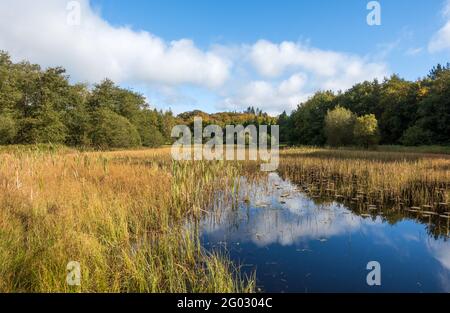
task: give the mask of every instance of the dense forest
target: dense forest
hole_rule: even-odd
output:
[[[421,145],[450,145],[450,63],[445,66],[438,65],[432,69],[426,77],[413,82],[405,80],[396,75],[386,78],[381,83],[376,80],[357,84],[345,92],[334,93],[330,91],[322,91],[318,92],[304,103],[302,103],[288,116],[285,111],[279,116],[280,134],[280,141],[293,144],[314,145],[320,146],[327,144],[336,146],[347,145],[399,144],[412,146]]]
[[[50,68],[43,70],[37,65],[24,62],[14,64],[7,53],[1,51],[0,56],[0,144],[27,144],[44,143],[65,144],[71,146],[113,147],[150,146],[158,146],[169,140],[171,127],[174,122],[174,118],[171,112],[164,112],[151,109],[142,95],[118,87],[111,80],[105,80],[90,89],[84,84],[71,85],[63,68]]]
[[[81,147],[110,148],[143,146],[152,147],[172,142],[171,129],[176,124],[192,125],[194,116],[202,117],[204,125],[217,124],[223,127],[230,124],[255,125],[280,125],[280,142],[296,145],[355,145],[368,146],[376,144],[432,145],[450,145],[450,64],[435,66],[425,78],[411,82],[394,75],[380,83],[376,80],[358,84],[344,92],[319,91],[289,115],[284,111],[278,118],[272,117],[258,109],[249,106],[244,112],[226,112],[211,114],[199,111],[186,112],[175,116],[169,111],[164,112],[152,109],[141,94],[120,87],[107,79],[91,87],[84,84],[72,84],[62,67],[44,69],[38,65],[27,62],[13,63],[7,52],[0,52],[0,145],[50,143]]]
[[[252,107],[248,107],[244,112],[222,112],[211,114],[206,113],[199,110],[196,110],[179,114],[176,118],[183,124],[192,125],[194,117],[201,117],[203,125],[207,125],[211,124],[218,125],[224,128],[227,125],[273,125],[277,124],[278,119],[276,117],[272,117],[257,108]]]
[[[152,147],[172,142],[171,133],[172,127],[177,124],[192,125],[194,116],[202,116],[204,125],[215,123],[224,126],[228,124],[275,124],[277,119],[251,107],[244,113],[231,112],[209,114],[199,111],[186,112],[175,117],[170,110],[165,112],[151,109],[143,96],[135,92],[118,87],[110,80],[106,79],[90,88],[84,84],[71,85],[64,69],[59,67],[42,70],[40,66],[27,62],[13,63],[7,52],[0,52],[0,145],[45,143],[64,144],[69,146],[103,148],[111,148],[145,146]]]

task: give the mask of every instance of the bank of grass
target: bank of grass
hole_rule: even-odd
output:
[[[338,147],[326,147],[325,149],[333,150],[352,151],[363,151],[388,152],[411,153],[434,154],[450,154],[450,146],[431,145],[419,146],[413,146],[391,145],[378,145],[364,149],[358,146]],[[321,147],[305,146],[291,146],[284,144],[280,144],[280,149],[284,150],[285,149],[308,149],[315,148],[317,149]]]
[[[376,152],[377,151],[394,152],[417,153],[443,154],[449,154],[450,156],[450,146],[440,146],[436,145],[428,146],[420,146],[414,147],[395,145],[383,145],[381,146],[375,147]]]
[[[60,146],[16,146],[0,148],[0,292],[218,292],[255,291],[255,277],[241,277],[238,268],[223,255],[206,253],[200,245],[195,221],[216,205],[224,206],[224,201],[234,201],[239,187],[237,178],[242,175],[260,175],[259,166],[254,162],[173,162],[170,153],[171,148],[83,152]],[[449,210],[450,192],[450,156],[443,154],[417,153],[394,151],[375,151],[302,147],[281,150],[279,173],[297,183],[308,193],[343,198],[367,205],[393,203],[404,207],[419,206],[424,210]],[[66,282],[68,261],[78,261],[81,266],[81,287],[71,287]]]
[[[14,145],[0,146],[0,154],[14,154],[18,155],[23,154],[47,154],[56,153],[63,154],[80,151],[80,149],[71,148],[63,145],[57,144],[36,144],[34,145]]]
[[[254,279],[240,277],[237,270],[225,257],[203,251],[199,243],[197,234],[186,226],[187,220],[196,218],[206,211],[215,189],[233,190],[233,177],[237,172],[236,164],[226,163],[192,162],[173,164],[168,148],[133,151],[95,152],[79,152],[62,148],[58,151],[35,147],[28,149],[11,147],[0,152],[0,292],[219,292],[254,291]],[[68,261],[78,261],[81,266],[81,285],[76,287],[69,286],[66,282]]]
[[[299,183],[307,190],[313,193],[322,194],[326,193],[332,196],[370,204],[394,203],[406,207],[416,206],[429,208],[447,210],[450,199],[450,156],[443,154],[401,152],[375,151],[344,149],[331,149],[304,147],[283,150],[281,154],[279,171],[285,176],[290,178]]]

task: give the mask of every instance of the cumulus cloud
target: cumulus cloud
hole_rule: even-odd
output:
[[[428,50],[432,53],[450,49],[450,0],[447,0],[442,13],[446,21],[445,25],[434,34],[428,46]]]
[[[445,50],[450,49],[450,20],[446,22],[446,23],[433,37],[428,46],[430,52],[434,53],[435,52],[439,52]]]
[[[236,109],[236,107],[244,107],[250,105],[256,106],[270,113],[274,113],[284,109],[289,110],[295,108],[300,101],[306,100],[308,94],[302,90],[307,83],[307,76],[301,73],[297,73],[278,83],[258,80],[259,81],[252,81],[244,85],[236,94],[231,97],[227,97],[221,105],[226,109]]]
[[[251,46],[242,48],[247,52],[247,61],[260,79],[242,84],[234,94],[225,98],[221,106],[225,108],[233,109],[247,105],[253,105],[269,111],[280,112],[284,110],[290,111],[306,99],[317,90],[331,90],[335,91],[346,90],[356,83],[366,80],[371,80],[375,78],[381,79],[388,75],[388,69],[385,63],[379,62],[371,62],[365,58],[340,52],[322,50],[292,42],[282,42],[278,44],[265,40],[260,40]]]
[[[92,82],[108,77],[119,82],[142,82],[168,84],[191,84],[209,87],[221,86],[229,76],[229,62],[210,51],[201,51],[189,38],[168,42],[146,31],[135,31],[128,27],[115,27],[106,22],[92,9],[88,0],[77,1],[81,4],[80,25],[72,25],[67,22],[69,12],[66,0],[29,1],[25,0],[1,0],[0,5],[0,48],[8,51],[17,59],[23,58],[47,66],[64,65],[75,79]]]
[[[345,90],[360,81],[383,77],[389,73],[384,63],[371,61],[366,57],[341,52],[324,50],[288,41],[278,43],[262,40],[250,44],[216,45],[206,49],[199,49],[192,40],[184,38],[174,41],[167,41],[147,31],[139,31],[126,26],[114,26],[107,22],[92,7],[89,0],[80,0],[81,9],[80,24],[72,26],[68,21],[68,0],[1,0],[0,5],[0,49],[9,51],[15,61],[25,59],[43,66],[64,66],[74,81],[97,82],[107,77],[125,86],[146,86],[140,90],[152,90],[152,95],[158,94],[157,99],[167,99],[185,106],[186,88],[198,88],[206,93],[215,92],[214,103],[208,103],[212,111],[219,109],[241,110],[249,106],[257,106],[273,114],[293,109],[317,90]],[[156,104],[162,107],[178,104],[165,102]]]
[[[332,51],[328,51],[310,47],[298,43],[290,42],[283,42],[279,44],[274,43],[264,40],[260,40],[253,45],[251,52],[251,61],[259,73],[267,77],[276,77],[281,75],[290,70],[303,70],[308,72],[315,76],[325,79],[327,85],[331,88],[347,88],[349,83],[375,77],[383,76],[386,72],[386,67],[383,63],[369,62],[358,56]]]

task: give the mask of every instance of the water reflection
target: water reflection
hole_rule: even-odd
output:
[[[386,213],[379,211],[370,214],[357,212],[338,202],[316,198],[312,199],[297,189],[295,185],[275,174],[270,174],[267,179],[249,184],[243,177],[241,192],[242,203],[236,208],[223,208],[205,217],[201,224],[203,245],[207,249],[225,249],[233,261],[243,265],[243,271],[250,272],[256,269],[258,286],[263,290],[277,292],[288,291],[303,292],[354,291],[359,292],[402,291],[407,292],[450,291],[450,243],[445,235],[438,238],[429,235],[426,225],[404,216],[395,223],[387,223]],[[382,287],[370,287],[366,285],[366,264],[373,260],[380,262],[382,267]]]

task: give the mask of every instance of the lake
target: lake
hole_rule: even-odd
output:
[[[310,197],[300,187],[274,172],[256,181],[241,178],[239,191],[240,199],[237,205],[223,205],[204,217],[200,224],[202,246],[209,251],[219,251],[226,254],[235,264],[240,266],[242,273],[249,275],[256,271],[257,290],[267,292],[450,292],[450,245],[448,229],[449,220],[438,216],[420,216],[416,213],[384,207],[372,207],[366,210],[355,209],[349,204],[337,202],[334,198]],[[368,286],[366,279],[370,271],[366,267],[371,260],[380,263],[381,286]]]

